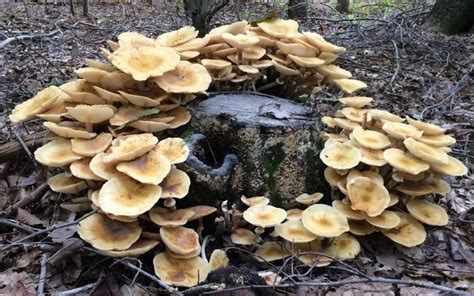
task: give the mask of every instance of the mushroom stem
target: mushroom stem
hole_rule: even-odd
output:
[[[255,243],[259,243],[259,242],[261,239],[261,233],[262,235],[265,231],[266,230],[262,227],[258,226],[255,229],[255,238],[254,236]]]
[[[166,198],[164,202],[164,206],[169,209],[173,211],[177,210],[176,209],[176,203],[174,199],[172,198]]]
[[[201,239],[202,236],[202,232],[204,228],[203,223],[203,219],[201,216],[198,220],[198,226],[196,231]]]
[[[243,60],[242,51],[241,49],[237,48],[237,65],[242,64],[243,64]]]
[[[203,260],[207,263],[209,262],[206,256],[206,246],[208,241],[212,241],[216,239],[211,235],[206,235],[208,236],[204,237],[201,248],[201,256]]]
[[[221,205],[221,209],[223,213],[224,219],[224,225],[225,229],[230,229],[232,226],[232,224],[230,212],[227,205],[227,200],[225,201],[223,201]]]
[[[87,132],[93,132],[93,124],[91,123],[85,123],[85,127]]]

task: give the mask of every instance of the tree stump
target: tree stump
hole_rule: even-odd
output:
[[[319,118],[307,107],[289,100],[258,93],[247,92],[211,94],[207,99],[193,103],[189,107],[193,115],[190,126],[193,133],[200,133],[187,137],[192,154],[188,160],[182,167],[192,177],[191,195],[203,202],[235,200],[243,194],[248,197],[262,195],[269,197],[272,205],[288,208],[297,204],[294,200],[299,194],[321,191],[325,187],[322,175],[322,167],[318,155],[320,150],[318,146],[319,130],[318,126]]]

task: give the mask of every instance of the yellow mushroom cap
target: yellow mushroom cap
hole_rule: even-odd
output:
[[[384,180],[382,176],[378,173],[373,171],[360,171],[356,169],[352,169],[347,175],[347,182],[350,182],[353,178],[358,177],[366,177],[370,179],[383,186],[384,184]]]
[[[317,238],[317,235],[314,234],[306,229],[303,224],[301,220],[289,220],[281,224],[275,226],[275,231],[277,235],[288,241],[298,243],[310,242]]]
[[[334,83],[345,92],[349,94],[351,94],[359,90],[367,87],[367,84],[363,82],[358,80],[352,79],[342,78],[344,79],[337,79],[333,80]]]
[[[287,210],[287,220],[300,220],[302,216],[303,210],[295,208],[293,209],[291,209]]]
[[[382,231],[383,234],[395,242],[404,246],[409,247],[413,247],[419,245],[425,241],[426,237],[426,232],[422,224],[415,219],[410,215],[406,213],[400,212],[395,212],[400,216],[401,221],[397,227],[389,230]]]
[[[99,197],[99,202],[100,206],[103,211],[114,215],[131,216],[137,216],[146,212],[154,206],[161,196],[161,190],[160,186],[147,184],[141,184],[130,178],[126,177],[124,178],[112,178],[105,183],[100,190]]]
[[[171,169],[171,164],[167,157],[158,152],[154,150],[152,150],[140,157],[131,161],[119,163],[116,167],[118,171],[123,173],[144,184],[151,184],[156,185],[160,184],[169,173]]]
[[[404,122],[403,118],[400,117],[396,115],[385,110],[377,109],[369,109],[367,113],[367,119],[368,121],[377,120],[384,120],[392,122]]]
[[[331,64],[325,64],[323,65],[315,67],[317,71],[322,74],[329,79],[333,80],[336,79],[344,79],[349,78],[353,75],[348,71],[343,69],[338,66]]]
[[[190,185],[190,178],[185,172],[178,169],[172,168],[167,176],[160,185],[162,188],[161,198],[176,198],[180,199],[184,197],[188,194]]]
[[[105,214],[95,213],[81,221],[79,223],[77,231],[80,237],[89,243],[95,248],[99,250],[125,250],[130,248],[138,239],[142,230],[137,222],[126,223],[115,220],[109,219]]]
[[[396,212],[387,210],[386,210],[381,214],[379,215],[374,217],[370,217],[370,216],[366,217],[366,221],[372,225],[373,225],[379,228],[386,229],[391,229],[397,227],[401,221],[400,217],[398,216]]]
[[[383,185],[376,181],[366,177],[355,177],[348,182],[347,187],[348,195],[351,201],[351,205],[352,209],[365,212],[367,215],[372,217],[380,215],[388,206],[390,202],[390,197],[388,191]]]
[[[209,215],[217,211],[217,208],[205,205],[197,205],[199,206],[195,206],[187,208],[188,210],[192,210],[194,213],[188,220],[188,221],[192,221]]]
[[[67,139],[57,139],[51,141],[39,148],[34,152],[35,158],[38,162],[46,166],[53,167],[61,167],[69,164],[84,157],[73,152],[72,149],[71,140]]]
[[[123,32],[125,33],[121,33],[118,37],[118,43],[119,47],[126,48],[130,48],[137,49],[143,47],[156,47],[160,45],[156,42],[156,40],[149,38],[139,33],[135,32]]]
[[[331,53],[336,52],[341,52],[346,51],[344,47],[337,46],[325,40],[324,37],[316,33],[312,32],[303,32],[303,34],[306,38],[307,41],[318,48],[323,52]]]
[[[320,154],[320,159],[328,166],[337,169],[349,169],[354,167],[358,165],[361,159],[361,155],[358,149],[351,145],[347,143],[334,143],[334,144],[324,148]]]
[[[188,259],[193,258],[199,256],[201,250],[198,247],[196,250],[186,254],[179,254],[172,251],[167,247],[165,246],[166,251],[168,254],[170,256],[177,259]]]
[[[232,65],[231,62],[219,59],[202,59],[201,62],[202,65],[208,69],[219,69],[217,70],[224,69],[228,69],[226,68]]]
[[[361,125],[359,123],[353,122],[349,120],[342,118],[333,118],[334,122],[335,123],[337,127],[348,130],[353,130],[356,128],[361,127]]]
[[[82,79],[84,79],[89,82],[95,84],[100,84],[101,79],[110,72],[101,69],[89,67],[85,67],[78,69],[74,70],[75,74]]]
[[[58,87],[54,86],[51,86],[44,89],[39,92],[32,98],[15,106],[15,107],[9,117],[10,120],[15,123],[20,123],[29,120],[33,118],[37,115],[45,111],[52,106],[58,99],[61,100],[65,96],[62,90]]]
[[[298,26],[299,28],[298,22],[293,20],[271,19],[273,20],[268,20],[261,22],[257,24],[259,28],[272,37],[277,38],[292,38],[298,36]]]
[[[104,162],[103,158],[105,154],[106,153],[100,152],[92,158],[89,164],[89,167],[93,173],[103,179],[108,180],[112,179],[113,178],[123,178],[127,177],[127,176],[123,174],[116,169],[116,165],[112,163],[108,163]]]
[[[167,47],[172,47],[180,45],[189,41],[196,38],[198,35],[199,31],[197,31],[194,27],[190,26],[185,26],[175,31],[173,31],[164,33],[158,36],[157,39],[158,43],[162,46]]]
[[[276,40],[275,44],[278,49],[278,52],[281,54],[288,55],[292,55],[302,57],[315,57],[317,52],[316,51],[313,47],[306,46],[300,43],[288,43],[277,41]]]
[[[193,64],[187,61],[180,61],[173,70],[169,71],[163,75],[155,78],[155,82],[163,89],[167,92],[176,93],[188,93],[203,92],[208,89],[212,79],[205,67],[199,64]]]
[[[257,260],[262,261],[267,261],[269,262],[279,260],[289,256],[290,254],[286,248],[284,246],[277,242],[272,242],[270,241],[258,246],[255,252],[256,257],[258,255]]]
[[[384,158],[391,166],[400,171],[415,175],[425,171],[429,169],[430,165],[423,161],[413,157],[406,153],[402,150],[395,148],[391,148],[384,151]]]
[[[403,142],[405,147],[409,150],[409,152],[418,158],[427,162],[431,164],[448,164],[448,156],[445,152],[440,149],[430,146],[424,143],[418,141],[412,138],[408,138]]]
[[[343,202],[339,200],[334,200],[332,203],[332,207],[346,217],[351,220],[364,220],[365,218],[364,212],[357,210],[353,210],[350,205]]]
[[[456,143],[456,139],[448,135],[441,134],[443,135],[424,135],[417,139],[419,141],[434,147],[440,147],[450,146]]]
[[[90,167],[91,158],[86,158],[79,160],[75,161],[71,164],[69,168],[73,176],[77,177],[82,179],[89,180],[103,181],[104,179],[94,174]]]
[[[346,217],[332,207],[327,205],[321,204],[317,204],[309,207],[303,211],[302,217],[302,221],[305,228],[311,232],[319,236],[324,237],[336,237],[349,230],[349,226]]]
[[[462,176],[468,173],[468,169],[467,168],[462,162],[455,158],[451,156],[448,156],[448,160],[447,164],[431,164],[431,169],[439,173],[450,176]]]
[[[323,197],[323,193],[317,192],[316,193],[310,194],[305,193],[300,195],[295,199],[296,201],[305,205],[310,205],[316,203],[322,199]]]
[[[255,242],[255,235],[252,231],[245,228],[237,228],[232,232],[231,236],[231,240],[234,244],[247,245],[253,245]]]
[[[353,137],[354,137],[358,144],[366,148],[375,149],[383,149],[389,147],[391,143],[390,139],[385,135],[379,132],[370,130],[365,130],[360,127],[356,127],[352,132]]]
[[[265,205],[269,204],[270,200],[264,196],[257,196],[248,198],[244,196],[242,196],[241,199],[242,202],[249,207],[259,205]]]
[[[291,76],[296,76],[301,75],[300,71],[297,70],[286,66],[278,62],[277,60],[273,59],[272,58],[272,63],[275,69],[276,70],[280,73],[284,75]]]
[[[109,56],[109,59],[113,65],[125,73],[131,75],[135,80],[142,81],[146,80],[151,77],[155,77],[163,75],[166,72],[173,70],[178,64],[180,60],[180,56],[172,48],[162,47],[140,47],[136,49],[120,47]]]
[[[49,178],[48,183],[52,191],[69,194],[75,194],[87,189],[88,185],[84,181],[73,176],[70,176],[65,173],[61,173]]]
[[[249,208],[243,212],[243,216],[246,221],[251,224],[257,226],[265,228],[274,226],[279,224],[285,220],[287,215],[285,210],[269,205],[256,205]]]
[[[427,123],[413,119],[408,116],[406,116],[406,118],[409,124],[415,127],[420,130],[422,130],[424,135],[429,135],[427,136],[433,135],[437,135],[441,134],[445,132],[445,130],[440,127],[436,125]]]
[[[286,242],[285,245],[292,255],[297,256],[298,260],[309,266],[317,266],[319,267],[328,265],[334,260],[324,255],[332,256],[326,253],[326,249],[323,245],[322,240],[318,239],[308,243],[294,243]],[[308,254],[300,254],[302,253],[310,253]]]
[[[159,141],[157,145],[153,150],[167,157],[171,164],[175,164],[185,162],[189,155],[189,149],[185,141],[180,138],[176,138],[170,137],[163,140]]]
[[[343,97],[338,99],[339,102],[348,107],[359,108],[361,108],[367,105],[373,101],[373,98],[369,97],[357,96],[353,96],[355,97]]]
[[[428,194],[434,192],[434,188],[431,185],[424,182],[404,182],[404,183],[396,187],[397,190],[410,196],[420,196]]]
[[[383,166],[388,163],[387,162],[384,157],[384,152],[383,150],[379,150],[367,148],[360,146],[358,147],[357,147],[361,154],[361,162],[372,166],[376,166],[378,167]],[[355,147],[354,143],[352,143]]]
[[[148,214],[151,220],[156,224],[160,226],[165,226],[172,227],[185,225],[188,221],[194,214],[194,211],[191,209],[180,209],[172,211],[172,210],[165,208],[155,207],[150,210]]]
[[[366,110],[362,109],[355,108],[351,107],[346,107],[340,110],[340,112],[348,119],[354,122],[362,123],[364,121]]]
[[[66,126],[65,123],[69,124],[68,122],[62,123],[60,122],[59,124],[52,122],[44,122],[43,125],[56,134],[62,137],[67,138],[73,138],[90,139],[95,138],[97,134],[96,133],[88,132],[82,128],[71,126]]]
[[[170,111],[166,113],[170,116],[176,117],[168,124],[170,124],[170,128],[173,129],[177,128],[186,124],[190,121],[191,117],[191,114],[187,108],[185,107],[180,106],[171,111]],[[160,109],[163,110],[163,105],[161,105],[157,107]]]
[[[114,137],[109,133],[101,133],[93,139],[88,140],[84,139],[71,139],[72,149],[73,152],[84,156],[92,157],[96,155],[101,152],[105,151],[110,145]]]
[[[176,227],[160,227],[160,236],[165,246],[175,253],[185,255],[194,252],[198,249],[200,249],[199,236],[193,229],[180,226]]]
[[[438,178],[434,178],[427,181],[432,186],[433,190],[434,193],[441,194],[449,193],[451,190],[449,183],[444,180]]]
[[[208,44],[210,40],[210,37],[211,36],[207,35],[202,38],[196,38],[175,47],[173,48],[178,52],[197,51],[201,50],[204,47]]]
[[[324,176],[326,181],[333,187],[338,187],[338,183],[344,179],[345,177],[337,173],[337,170],[331,167],[327,167],[324,171]]]
[[[370,234],[374,232],[375,230],[373,226],[371,224],[364,220],[348,220],[350,230],[348,231],[353,234],[361,236]]]
[[[113,106],[107,105],[78,105],[74,107],[66,107],[69,113],[72,117],[80,122],[89,123],[99,123],[109,119],[113,116],[115,110]]]
[[[263,57],[266,53],[266,49],[259,46],[250,46],[252,47],[245,48],[242,53],[242,57],[245,59],[252,60],[257,60]]]
[[[210,271],[210,265],[203,260],[202,258],[198,257],[187,259],[179,259],[173,258],[165,252],[163,252],[155,256],[153,260],[154,269],[155,273],[161,280],[170,285],[185,287],[191,287],[196,285],[200,282],[205,281]]]
[[[127,161],[132,160],[143,155],[152,149],[158,143],[158,139],[154,135],[150,133],[143,133],[143,134],[120,136],[113,140],[111,145],[104,155],[103,160],[110,163],[115,162]]]
[[[424,132],[419,130],[415,127],[411,125],[406,124],[397,122],[385,122],[382,127],[383,130],[391,137],[398,139],[404,140],[410,137],[413,138],[420,138]]]
[[[312,56],[314,57],[307,57],[297,56],[292,54],[288,54],[288,56],[293,62],[302,67],[312,68],[318,66],[319,66],[325,63],[325,61],[319,58]]]
[[[159,241],[155,240],[145,239],[141,239],[132,244],[129,249],[123,250],[99,250],[99,253],[106,256],[113,257],[137,257],[144,254],[149,251],[155,247],[159,244]]]
[[[346,260],[353,259],[360,253],[361,249],[360,244],[356,238],[348,233],[343,233],[343,234],[335,238],[331,243],[326,252],[336,258],[342,260]]]
[[[227,256],[225,251],[221,249],[215,249],[211,254],[209,261],[210,267],[211,267],[211,271],[217,270],[218,269],[227,267],[229,264],[229,259]]]
[[[448,224],[448,216],[446,210],[440,206],[426,200],[412,200],[407,203],[406,206],[410,214],[416,219],[421,222],[425,224],[437,226],[443,226]]]

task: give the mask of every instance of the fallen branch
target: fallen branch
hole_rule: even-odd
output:
[[[12,217],[16,214],[16,210],[22,208],[30,203],[34,202],[40,198],[49,187],[49,186],[46,182],[44,183],[43,183],[32,192],[31,193],[28,197],[21,199],[6,210],[6,214],[8,217]]]
[[[93,283],[91,284],[90,284],[80,287],[65,291],[55,293],[55,294],[53,295],[58,296],[75,295],[79,293],[84,292],[93,288],[97,284]]]
[[[23,144],[18,141],[13,141],[0,145],[0,161],[7,161],[16,156],[22,149],[26,151],[28,150],[32,150],[41,145],[42,145],[49,132],[48,130],[43,130],[45,131],[36,132],[32,134],[26,135],[22,137]]]
[[[26,39],[33,40],[40,39],[44,38],[51,37],[59,33],[59,31],[57,30],[55,30],[51,32],[46,34],[34,34],[22,35],[18,36],[10,37],[6,39],[0,43],[0,49],[1,49],[6,46],[15,41],[18,41]]]
[[[44,289],[46,277],[47,265],[47,261],[48,257],[47,253],[43,253],[41,257],[41,266],[39,280],[39,285],[38,283],[37,291],[39,296],[43,296],[44,294]]]

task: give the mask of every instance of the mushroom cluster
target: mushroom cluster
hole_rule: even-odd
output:
[[[447,176],[461,176],[467,173],[467,168],[463,163],[448,154],[451,150],[450,146],[457,142],[454,138],[445,134],[445,130],[436,125],[416,120],[407,116],[403,118],[384,110],[368,108],[373,99],[369,97],[345,97],[338,99],[343,107],[335,113],[335,117],[324,117],[323,122],[329,127],[329,132],[324,135],[325,140],[324,147],[320,154],[320,158],[327,166],[324,172],[325,179],[333,189],[334,196],[333,207],[349,219],[350,232],[356,235],[365,235],[378,231],[398,244],[408,247],[412,247],[423,243],[426,237],[424,225],[442,226],[448,224],[448,215],[442,207],[428,200],[429,195],[448,193],[451,189],[449,185],[442,177]]]
[[[269,198],[259,196],[250,198],[242,197],[241,201],[249,207],[241,214],[246,222],[256,227],[253,231],[243,227],[238,227],[233,230],[230,238],[233,244],[245,246],[254,247],[257,259],[261,261],[274,261],[293,256],[306,265],[325,266],[331,263],[334,259],[341,260],[353,259],[361,250],[360,244],[355,237],[348,233],[349,229],[348,218],[338,211],[336,207],[318,203],[323,197],[323,193],[305,194],[296,197],[296,201],[307,207],[303,210],[295,208],[286,210],[269,205]],[[270,239],[262,243],[262,236],[265,232]]]

